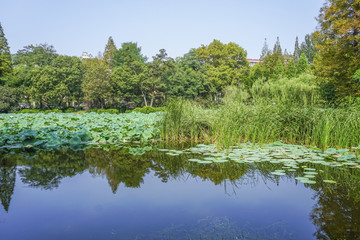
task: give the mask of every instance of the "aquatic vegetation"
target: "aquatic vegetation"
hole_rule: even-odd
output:
[[[292,104],[273,104],[270,102],[262,102],[251,104],[239,100],[234,97],[234,99],[225,100],[219,108],[215,109],[206,109],[190,102],[182,101],[175,101],[169,104],[166,114],[162,123],[161,138],[167,141],[189,141],[211,143],[215,143],[220,148],[226,148],[237,143],[250,141],[262,144],[277,141],[282,141],[287,143],[311,146],[316,146],[324,150],[330,147],[335,148],[348,148],[355,147],[360,145],[360,113],[359,109],[353,108],[322,108],[315,106],[299,106]]]
[[[360,168],[360,160],[353,154],[348,152],[348,149],[341,149],[339,150],[333,149],[323,152],[317,149],[298,145],[284,144],[280,142],[276,142],[269,144],[262,144],[264,145],[254,144],[249,142],[232,146],[228,149],[218,151],[217,147],[213,144],[207,145],[203,144],[199,144],[194,147],[188,148],[182,151],[178,150],[173,150],[161,149],[161,151],[168,151],[167,154],[171,156],[176,156],[187,153],[198,154],[199,158],[189,158],[188,161],[195,164],[212,164],[214,165],[230,163],[247,164],[252,164],[268,162],[273,164],[277,164],[279,168],[269,173],[275,176],[294,175],[296,179],[303,183],[310,184],[315,184],[320,178],[316,169],[308,166],[313,165],[322,165],[328,167],[346,168],[355,169]],[[336,181],[329,179],[324,179],[323,183],[336,183]]]
[[[0,114],[0,149],[51,149],[70,146],[75,149],[80,149],[85,146],[91,144],[105,144],[120,145],[126,142],[146,142],[158,137],[159,132],[157,124],[162,117],[160,113],[143,114],[134,112],[129,114],[114,114],[104,113],[100,114],[94,113],[75,114],[71,113],[52,113],[46,114],[42,113],[36,114]]]

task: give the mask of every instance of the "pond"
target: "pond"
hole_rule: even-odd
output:
[[[0,195],[2,207],[0,211],[0,239],[174,239],[360,239],[360,176],[358,168],[326,165],[303,161],[295,166],[281,160],[284,156],[272,153],[275,160],[269,160],[261,150],[252,148],[253,152],[258,151],[264,161],[249,157],[241,162],[227,160],[217,152],[211,151],[212,146],[199,145],[191,148],[177,145],[177,149],[191,149],[187,151],[168,150],[164,147],[139,153],[134,150],[105,150],[101,148],[90,148],[80,151],[64,149],[26,154],[0,154]],[[304,181],[304,171],[317,173],[312,175],[306,174],[313,182]],[[215,155],[217,162],[207,163]],[[225,153],[231,157],[236,151]]]

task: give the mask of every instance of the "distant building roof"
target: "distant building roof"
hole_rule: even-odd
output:
[[[262,62],[262,60],[258,59],[247,59],[248,62],[249,60],[250,66],[253,66],[258,63]]]

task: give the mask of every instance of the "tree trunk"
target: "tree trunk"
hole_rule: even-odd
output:
[[[145,106],[148,106],[145,94],[144,94],[143,90],[141,90],[144,100]]]

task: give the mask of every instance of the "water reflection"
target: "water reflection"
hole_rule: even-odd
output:
[[[170,157],[162,152],[150,151],[142,155],[131,155],[126,151],[122,150],[106,151],[95,148],[90,148],[83,151],[58,150],[50,152],[39,152],[31,157],[20,155],[6,155],[0,156],[0,195],[1,203],[5,211],[9,211],[10,202],[14,192],[16,173],[27,187],[49,190],[58,188],[64,178],[71,177],[87,171],[95,177],[100,176],[107,179],[111,190],[115,195],[121,183],[128,188],[139,188],[144,182],[144,178],[151,170],[158,179],[165,183],[172,179],[185,179],[189,177],[195,177],[204,181],[210,181],[216,185],[223,185],[225,190],[229,194],[236,194],[237,189],[244,185],[251,185],[255,186],[259,183],[273,183],[280,184],[281,180],[294,181],[294,176],[299,176],[301,172],[296,172],[280,177],[272,175],[271,172],[278,169],[278,165],[270,163],[240,164],[230,162],[223,164],[213,164],[203,165],[187,161],[191,156],[191,154]],[[314,191],[313,197],[316,202],[310,215],[311,220],[316,228],[314,235],[317,239],[360,239],[360,177],[360,169],[338,169],[322,166],[312,165],[319,170],[318,179],[335,179],[338,184],[327,184],[319,180],[315,185],[305,185]],[[178,231],[183,231],[182,226],[174,226]]]

